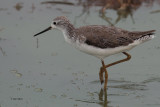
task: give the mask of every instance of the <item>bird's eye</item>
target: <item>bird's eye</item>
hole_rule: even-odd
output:
[[[52,23],[55,25],[58,23],[54,22]]]

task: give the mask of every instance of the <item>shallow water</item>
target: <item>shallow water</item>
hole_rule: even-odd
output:
[[[132,15],[128,14],[123,15],[119,14],[120,19],[118,19],[117,11],[112,9],[108,9],[105,11],[105,15],[113,20],[106,21],[99,12],[102,8],[101,4],[95,3],[91,5],[90,2],[84,1],[79,2],[79,1],[70,0],[67,2],[61,2],[51,3],[40,1],[25,1],[21,0],[15,1],[4,0],[0,2],[0,77],[0,107],[63,107],[61,106],[70,107],[145,107],[159,107],[160,105],[160,59],[160,29],[160,20],[159,22],[160,14],[160,5],[158,0],[152,3],[143,3],[134,10],[132,11]],[[157,30],[155,34],[156,38],[137,47],[128,52],[133,56],[131,60],[127,62],[119,64],[108,69],[109,77],[108,89],[106,93],[101,90],[102,87],[99,81],[98,73],[101,65],[100,60],[92,56],[82,53],[65,43],[62,33],[57,30],[53,30],[38,36],[38,38],[33,38],[34,34],[48,27],[53,18],[57,16],[63,16],[61,15],[67,16],[76,27],[95,24],[104,25],[109,25],[111,24],[124,29],[131,30],[150,30],[154,29]],[[111,56],[105,59],[105,64],[124,58],[123,54],[116,54],[118,55]]]

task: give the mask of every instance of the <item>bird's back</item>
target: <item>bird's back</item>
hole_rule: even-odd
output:
[[[114,48],[120,46],[126,46],[132,43],[137,40],[141,40],[141,42],[148,40],[152,38],[151,35],[153,35],[155,31],[156,30],[144,31],[145,32],[134,31],[132,32],[115,27],[113,27],[109,26],[109,27],[101,25],[92,25],[88,26],[84,26],[77,29],[76,30],[77,35],[80,37],[86,38],[84,42],[88,45],[91,45],[96,47],[99,48],[105,49],[106,48]]]

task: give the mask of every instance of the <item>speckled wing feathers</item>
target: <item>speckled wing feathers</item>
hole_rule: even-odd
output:
[[[110,27],[98,25],[94,25],[90,26],[86,26],[78,28],[77,33],[78,34],[82,34],[78,36],[82,36],[86,37],[86,40],[84,41],[86,44],[94,46],[100,48],[104,49],[107,48],[114,48],[120,46],[125,46],[129,45],[129,44],[134,42],[134,40],[138,39],[144,36],[154,34],[152,33],[156,30],[154,30],[143,32],[135,32],[137,31],[131,32],[118,28],[114,27]]]

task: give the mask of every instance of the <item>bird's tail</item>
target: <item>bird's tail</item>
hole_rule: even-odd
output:
[[[143,42],[153,39],[155,37],[154,33],[148,33],[150,34],[142,35],[140,38],[136,39]]]
[[[143,42],[153,39],[155,37],[154,34],[155,30],[152,30],[148,31],[140,32],[134,31],[136,32],[131,32],[130,37],[136,41],[138,41],[142,43]]]

